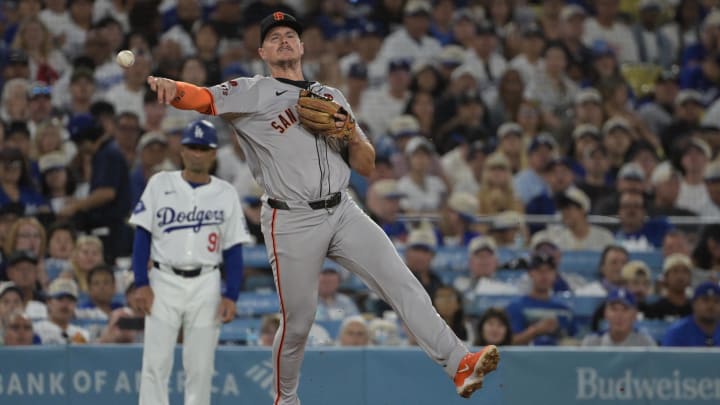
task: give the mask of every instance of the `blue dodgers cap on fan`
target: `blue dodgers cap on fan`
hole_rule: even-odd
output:
[[[693,301],[699,298],[704,297],[708,297],[715,296],[720,297],[720,286],[718,283],[710,281],[706,281],[697,286],[694,292],[693,297]]]
[[[215,150],[218,146],[218,139],[217,132],[213,124],[206,120],[195,120],[188,125],[183,132],[181,143],[183,145],[194,145],[205,146]]]
[[[628,307],[637,308],[637,303],[636,299],[632,293],[628,290],[624,288],[618,288],[610,291],[606,299],[606,304],[609,304],[617,302],[621,303]]]

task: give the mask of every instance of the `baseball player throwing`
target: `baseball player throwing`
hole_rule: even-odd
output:
[[[263,188],[262,227],[280,301],[282,321],[273,344],[274,387],[276,392],[274,405],[299,405],[297,390],[305,343],[316,312],[318,279],[325,258],[329,257],[356,274],[398,312],[425,352],[453,378],[458,393],[466,398],[482,386],[483,376],[497,367],[499,355],[495,346],[487,346],[479,353],[470,353],[434,309],[428,295],[406,266],[385,234],[352,200],[346,192],[351,168],[366,176],[374,169],[375,150],[354,120],[351,109],[340,90],[303,79],[301,63],[303,44],[300,39],[302,27],[292,16],[277,11],[261,21],[260,57],[267,63],[271,72],[271,77],[238,78],[206,89],[164,78],[149,77],[148,82],[160,101],[184,109],[222,116],[235,128],[255,179]]]
[[[185,405],[210,405],[211,381],[214,369],[214,355],[219,335],[220,321],[227,322],[235,316],[235,305],[239,292],[243,268],[241,244],[250,240],[237,193],[230,184],[209,174],[216,155],[217,135],[215,128],[208,121],[196,120],[183,131],[181,156],[184,167],[183,171],[161,172],[151,177],[130,219],[136,227],[132,261],[142,309],[146,315],[139,405],[168,405],[168,381],[172,368],[174,347],[181,326],[183,331],[183,364],[185,372]],[[221,274],[218,267],[222,262],[225,270],[225,291],[221,294]],[[152,271],[147,271],[148,263],[152,263]]]

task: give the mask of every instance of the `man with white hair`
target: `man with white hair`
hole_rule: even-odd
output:
[[[548,230],[540,232],[546,232],[551,235],[559,248],[564,251],[571,250],[593,250],[598,251],[602,250],[607,246],[614,243],[614,237],[608,230],[602,227],[590,224],[587,218],[591,204],[590,200],[586,194],[575,186],[571,186],[561,193],[556,196],[556,204],[561,214],[563,226],[553,227]]]
[[[704,177],[706,168],[712,156],[712,151],[710,147],[703,139],[693,137],[685,148],[681,156],[681,164],[685,174],[680,184],[680,189],[678,198],[676,203],[678,207],[685,208],[700,215],[712,215],[714,211],[712,202],[705,184]]]
[[[680,174],[672,165],[670,161],[665,161],[656,166],[653,172],[650,180],[654,193],[654,203],[652,207],[652,216],[692,216],[696,214],[684,208],[678,208],[676,204],[680,191]]]
[[[492,238],[485,236],[478,236],[471,241],[468,247],[468,267],[469,277],[459,277],[455,279],[453,286],[464,295],[466,299],[470,300],[474,299],[476,295],[491,294],[505,294],[512,295],[519,294],[520,290],[516,285],[496,279],[496,272],[499,265],[497,251],[497,246]]]
[[[479,203],[476,196],[472,194],[463,192],[454,192],[448,199],[445,205],[441,210],[441,216],[437,234],[438,238],[438,245],[443,246],[467,246],[471,240],[479,234],[471,229],[471,225],[476,222],[476,217],[479,207]]]

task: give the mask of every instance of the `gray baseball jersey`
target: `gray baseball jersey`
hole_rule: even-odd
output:
[[[263,186],[268,196],[288,203],[283,208],[276,204],[272,208],[266,198],[261,211],[261,224],[279,296],[282,318],[273,346],[274,387],[276,392],[274,405],[299,405],[297,390],[305,343],[315,317],[318,298],[318,278],[325,258],[329,257],[360,277],[375,292],[394,308],[426,353],[452,377],[468,350],[436,312],[429,297],[419,282],[407,267],[386,235],[354,202],[345,191],[350,175],[350,168],[343,156],[346,148],[340,141],[311,134],[302,127],[295,107],[302,86],[333,99],[352,113],[346,100],[338,90],[317,83],[295,82],[265,77],[231,80],[210,89],[214,100],[213,112],[226,118],[237,130],[251,170],[257,182]],[[312,209],[307,202],[324,198],[335,192],[341,192],[341,198],[330,208]]]
[[[315,200],[346,188],[349,180],[350,170],[342,155],[341,141],[313,135],[300,126],[297,112],[295,108],[301,87],[269,77],[256,76],[252,78],[238,78],[210,88],[213,97],[215,113],[228,120],[240,135],[240,143],[246,155],[248,164],[255,179],[266,191],[268,196],[282,200],[297,201]],[[314,92],[331,98],[350,112],[350,106],[338,89],[311,82],[308,88]]]

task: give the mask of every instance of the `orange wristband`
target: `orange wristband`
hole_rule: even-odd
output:
[[[207,88],[199,87],[192,84],[180,81],[176,81],[177,91],[176,96],[171,103],[175,108],[186,110],[194,110],[204,114],[215,115],[215,108],[212,95]]]

